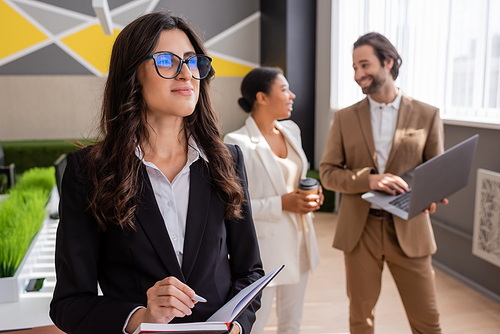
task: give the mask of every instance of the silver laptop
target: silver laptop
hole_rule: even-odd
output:
[[[477,134],[471,137],[447,150],[443,153],[425,162],[400,176],[411,186],[409,191],[403,194],[393,196],[381,191],[371,191],[362,195],[363,199],[380,207],[386,211],[407,220],[411,219],[416,216],[429,207],[432,202],[436,203],[454,193],[467,185],[474,155],[479,135]]]

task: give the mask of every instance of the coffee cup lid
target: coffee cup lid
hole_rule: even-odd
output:
[[[306,179],[301,179],[299,182],[298,188],[304,190],[310,190],[315,189],[319,186],[319,182],[316,179],[312,178],[304,178]]]

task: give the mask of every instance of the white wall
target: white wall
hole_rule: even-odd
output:
[[[0,140],[59,139],[77,139],[91,137],[99,122],[99,112],[105,79],[93,76],[72,76],[0,76]],[[240,96],[239,88],[241,83],[242,77],[221,77],[213,79],[211,97],[212,103],[220,121],[223,133],[230,132],[242,126],[247,116],[238,106],[237,100]]]
[[[90,75],[86,76],[0,76],[0,140],[54,139],[79,138],[89,136],[92,125],[96,117],[100,102],[104,79]]]

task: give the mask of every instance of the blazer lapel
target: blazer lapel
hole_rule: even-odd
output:
[[[182,266],[182,270],[187,281],[191,273],[197,257],[207,222],[211,198],[211,186],[209,182],[203,174],[204,171],[202,167],[203,161],[201,157],[190,166],[190,184],[189,201],[186,225],[186,231],[184,243],[184,253]]]
[[[145,167],[141,167],[142,187],[140,191],[140,202],[137,208],[136,214],[138,222],[141,225],[160,258],[170,274],[185,282],[185,280],[176,257],[174,249],[172,245],[162,216],[159,210],[149,178]]]
[[[249,136],[252,143],[256,145],[255,151],[259,156],[268,174],[272,184],[277,194],[281,195],[287,193],[286,185],[284,181],[284,177],[281,169],[273,155],[272,151],[270,147],[265,139],[261,133],[257,125],[252,117],[248,117],[246,121],[246,126],[249,132]]]
[[[360,104],[357,108],[356,111],[359,121],[364,139],[366,145],[367,145],[373,164],[376,168],[378,173],[378,167],[376,151],[374,142],[373,133],[371,122],[371,116],[369,103],[368,98],[365,98]]]
[[[398,114],[396,127],[394,135],[393,142],[388,158],[386,165],[386,170],[390,170],[392,164],[394,159],[395,154],[399,147],[401,143],[404,133],[404,131],[407,127],[410,116],[411,111],[411,107],[407,98],[403,93],[401,99],[400,106]]]
[[[306,174],[309,167],[308,164],[307,158],[302,148],[299,137],[294,137],[290,132],[289,134],[288,130],[281,125],[280,122],[275,122],[276,127],[279,129],[286,138],[295,151],[297,152],[301,159],[302,165],[302,169],[301,178],[305,177]]]

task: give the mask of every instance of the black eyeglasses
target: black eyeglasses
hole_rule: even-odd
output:
[[[196,54],[184,59],[173,53],[164,51],[153,54],[147,57],[146,60],[150,59],[154,59],[155,67],[159,76],[165,79],[174,79],[180,72],[184,63],[186,64],[191,73],[193,78],[200,80],[206,78],[210,72],[211,66],[212,58],[206,55]]]

